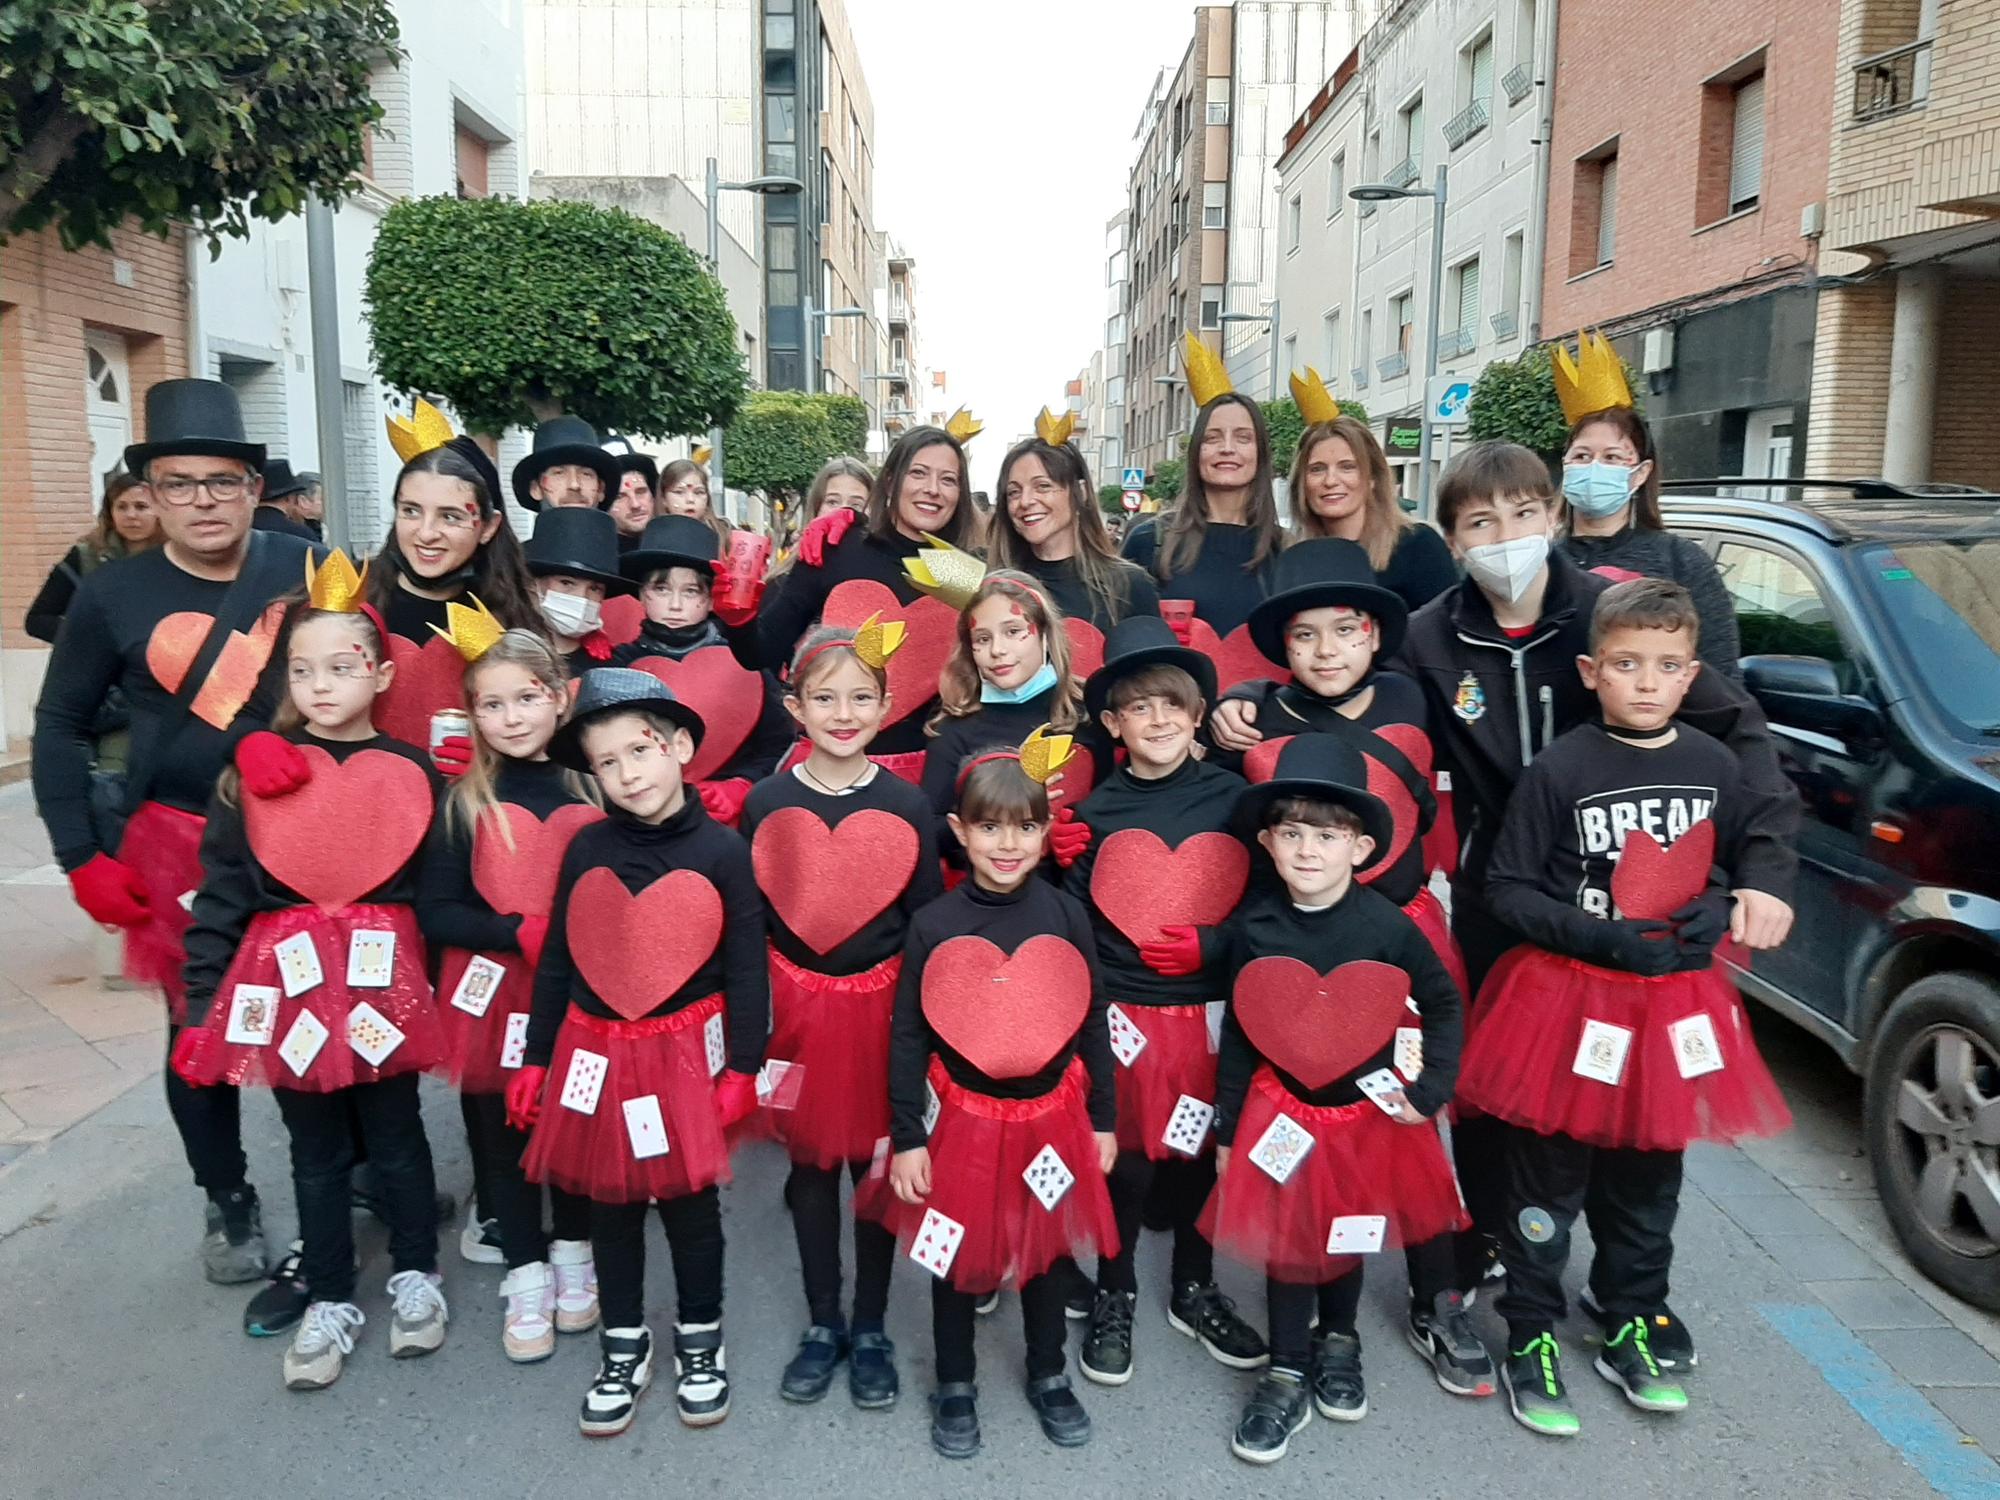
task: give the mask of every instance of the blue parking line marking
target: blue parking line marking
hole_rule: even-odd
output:
[[[2000,1466],[1981,1449],[1965,1442],[1959,1430],[1824,1307],[1787,1304],[1757,1304],[1757,1312],[1823,1375],[1828,1384],[1946,1500],[2000,1500]]]

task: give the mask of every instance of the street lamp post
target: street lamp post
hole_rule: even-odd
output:
[[[1278,362],[1280,329],[1280,303],[1275,297],[1269,302],[1269,313],[1222,313],[1219,321],[1225,325],[1236,323],[1268,323],[1270,331],[1270,349],[1269,353],[1271,400],[1278,400],[1280,394]]]
[[[1151,378],[1156,385],[1174,388],[1185,386],[1186,382],[1182,377],[1170,375],[1157,375]]]
[[[707,257],[720,282],[719,247],[719,197],[723,191],[741,191],[764,195],[804,194],[806,185],[799,178],[785,176],[757,176],[742,182],[724,182],[720,180],[717,159],[710,157],[706,159],[705,182]],[[723,433],[721,427],[711,427],[709,437],[712,471],[725,513],[727,509],[727,488],[723,460]]]
[[[1424,410],[1420,431],[1418,511],[1427,520],[1431,517],[1433,425],[1428,407],[1430,386],[1439,369],[1439,323],[1443,274],[1443,247],[1447,198],[1447,168],[1439,164],[1432,188],[1395,187],[1388,184],[1361,184],[1349,190],[1348,196],[1360,202],[1374,202],[1421,198],[1432,198],[1433,210],[1429,285],[1427,298],[1428,320],[1423,391]]]

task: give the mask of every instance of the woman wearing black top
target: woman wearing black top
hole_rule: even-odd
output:
[[[34,639],[52,643],[82,576],[97,566],[158,546],[163,537],[147,487],[136,475],[120,472],[107,481],[95,526],[71,547],[60,562],[53,568],[26,612],[25,632]]]
[[[1359,544],[1366,552],[1378,583],[1398,595],[1412,612],[1454,585],[1459,575],[1446,543],[1437,531],[1402,514],[1387,456],[1366,423],[1352,417],[1337,416],[1308,425],[1300,440],[1291,468],[1290,489],[1293,512],[1292,542],[1319,537],[1339,537]]]

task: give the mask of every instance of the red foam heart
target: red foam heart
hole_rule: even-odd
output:
[[[269,799],[244,791],[242,805],[248,842],[256,859],[273,878],[322,908],[332,910],[352,904],[390,881],[421,847],[435,807],[430,780],[419,766],[401,754],[364,748],[340,761],[314,744],[299,746],[311,773],[305,786]]]
[[[473,842],[472,877],[475,887],[497,913],[546,917],[552,908],[562,857],[578,829],[605,818],[604,810],[584,802],[558,808],[545,821],[519,805],[502,802],[496,809],[514,838],[510,850],[499,829],[483,817]]]
[[[827,954],[855,935],[903,894],[915,869],[919,851],[918,831],[905,820],[879,809],[865,809],[846,817],[831,829],[815,812],[797,806],[783,808],[758,824],[751,844],[756,881],[788,929],[818,953]]]
[[[849,630],[858,629],[871,615],[878,614],[884,622],[899,621],[906,626],[905,638],[887,667],[891,703],[884,727],[928,709],[938,696],[939,679],[956,641],[957,616],[949,607],[928,596],[920,596],[905,606],[887,586],[870,580],[851,579],[838,584],[827,596],[821,619],[822,625]]]
[[[1112,834],[1101,843],[1091,873],[1091,898],[1101,912],[1134,944],[1164,941],[1163,928],[1170,925],[1206,927],[1219,925],[1237,905],[1248,877],[1249,855],[1243,842],[1220,831],[1192,835],[1173,849],[1148,829],[1128,828]]]
[[[1376,726],[1372,732],[1396,747],[1427,782],[1432,779],[1435,763],[1434,748],[1428,735],[1418,726],[1402,723]]]
[[[190,713],[216,728],[227,730],[254,693],[272,652],[287,609],[281,601],[269,605],[249,632],[231,631],[211,664],[206,678],[190,704]],[[177,692],[214,623],[211,616],[197,611],[180,611],[161,618],[150,633],[145,655],[148,669],[168,692]]]
[[[673,870],[634,895],[609,868],[595,867],[585,872],[572,888],[567,913],[569,948],[579,970],[596,995],[621,1017],[635,1021],[658,1009],[693,976],[713,954],[722,936],[723,910],[719,893],[705,877],[688,870]]]
[[[1225,692],[1239,683],[1251,681],[1290,681],[1290,668],[1270,662],[1251,640],[1247,625],[1238,627],[1226,637],[1220,637],[1205,620],[1196,617],[1191,623],[1189,645],[1207,655],[1216,666],[1219,692]]]
[[[1064,623],[1071,651],[1071,675],[1079,680],[1087,678],[1101,668],[1104,661],[1105,643],[1103,633],[1091,622],[1073,617],[1066,617]]]
[[[1409,976],[1393,965],[1371,960],[1346,962],[1323,976],[1306,963],[1287,956],[1255,959],[1240,971],[1233,992],[1234,1013],[1247,1038],[1263,1057],[1314,1091],[1344,1077],[1383,1049],[1408,1014]]]
[[[922,1007],[926,1018],[943,1042],[992,1079],[1027,1077],[1045,1067],[1075,1036],[1088,1013],[1091,996],[1090,969],[1083,955],[1065,939],[1045,934],[1028,939],[1009,956],[983,937],[952,937],[933,951],[922,974]]]
[[[635,595],[617,595],[604,600],[600,609],[600,627],[613,647],[627,644],[638,639],[646,618],[643,606]]]
[[[1363,884],[1371,883],[1394,867],[1417,834],[1419,815],[1415,797],[1402,778],[1376,757],[1363,753],[1368,776],[1367,789],[1384,802],[1391,816],[1393,830],[1389,851],[1356,877]],[[1254,784],[1272,780],[1279,754],[1291,737],[1263,740],[1244,756],[1245,778]]]
[[[1635,829],[1628,834],[1612,871],[1611,892],[1618,911],[1627,919],[1662,921],[1700,895],[1707,887],[1715,855],[1715,826],[1706,817],[1692,825],[1665,849],[1649,832]]]
[[[631,666],[656,677],[701,716],[704,726],[703,738],[683,776],[690,781],[706,780],[728,764],[756,724],[764,705],[764,686],[761,674],[743,668],[726,646],[707,646],[676,660],[662,656],[646,656],[632,662]]]
[[[1274,775],[1278,758],[1283,749],[1293,737],[1288,735],[1279,737],[1263,739],[1244,755],[1243,770],[1246,780],[1254,784],[1268,782]]]
[[[466,663],[456,648],[438,636],[421,645],[391,633],[387,643],[390,660],[396,664],[396,674],[389,689],[377,698],[373,716],[376,727],[383,733],[413,746],[429,748],[431,716],[443,709],[464,709],[463,676]]]

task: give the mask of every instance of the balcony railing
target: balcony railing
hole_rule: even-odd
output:
[[[1398,163],[1390,170],[1387,179],[1390,185],[1399,188],[1408,186],[1416,181],[1421,169],[1420,164],[1416,157],[1410,156]]]
[[[1485,130],[1489,122],[1489,112],[1484,100],[1475,100],[1444,124],[1444,135],[1449,148],[1456,150]]]
[[[1477,346],[1476,327],[1442,331],[1439,336],[1439,353],[1441,358],[1452,358],[1472,352]]]
[[[1491,316],[1490,323],[1497,338],[1503,341],[1514,338],[1518,332],[1518,316],[1512,312],[1499,312]]]
[[[1386,380],[1403,376],[1408,373],[1409,363],[1407,354],[1400,352],[1377,360],[1376,367],[1382,378]]]
[[[1854,65],[1853,120],[1864,123],[1896,114],[1923,103],[1928,94],[1931,39],[1925,38],[1863,58]]]
[[[1367,389],[1370,383],[1370,374],[1366,364],[1351,369],[1352,384],[1357,389]]]
[[[1532,69],[1528,63],[1523,62],[1512,69],[1502,77],[1502,86],[1511,104],[1517,104],[1528,94],[1533,84]]]
[[[909,304],[905,298],[899,296],[891,298],[889,316],[891,321],[908,323],[910,317]]]

